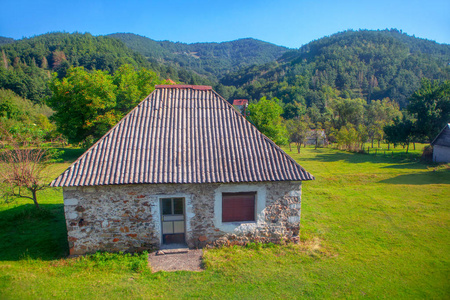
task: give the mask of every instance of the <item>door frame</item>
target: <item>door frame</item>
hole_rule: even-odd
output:
[[[168,198],[172,199],[177,198],[182,198],[183,200],[183,209],[184,235],[184,243],[187,243],[187,230],[188,228],[187,223],[188,225],[187,218],[187,212],[186,214],[187,208],[187,197],[184,195],[160,195],[158,198],[159,214],[160,222],[160,245],[166,245],[168,244],[164,244],[163,233],[163,212],[162,203],[163,199],[167,199]]]

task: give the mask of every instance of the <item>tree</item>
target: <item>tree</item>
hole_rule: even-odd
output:
[[[116,111],[125,114],[127,113],[154,90],[155,85],[163,83],[158,77],[156,73],[146,69],[141,69],[137,72],[132,65],[126,64],[119,67],[119,68],[114,75],[113,82],[117,87],[116,93],[117,99]]]
[[[430,142],[450,120],[450,81],[448,80],[441,83],[437,81],[431,81],[425,78],[422,81],[421,86],[410,98],[410,102],[407,107],[408,111],[414,115],[417,119],[415,123],[415,130],[417,135],[425,138]]]
[[[0,155],[0,175],[2,187],[1,194],[6,203],[18,198],[27,198],[32,200],[37,208],[39,208],[37,197],[37,192],[49,187],[49,175],[46,171],[49,164],[57,154],[55,150],[44,147],[40,140],[34,140],[30,142],[25,139],[20,139],[14,138],[6,131],[2,129],[2,140],[7,141],[7,147]]]
[[[308,118],[304,116],[303,118],[299,118],[287,120],[286,122],[286,126],[289,136],[289,144],[291,143],[295,143],[297,148],[298,153],[300,153],[301,147],[301,146],[305,141],[306,140],[309,127],[308,125],[309,123]]]
[[[367,108],[366,116],[367,116],[366,122],[367,132],[373,148],[374,139],[378,139],[378,146],[380,146],[380,142],[384,139],[384,133],[383,129],[386,125],[390,124],[395,117],[401,117],[401,112],[400,112],[398,104],[392,101],[388,98],[381,100],[377,100],[371,101]]]
[[[248,119],[264,134],[272,140],[277,144],[284,145],[288,143],[288,133],[285,126],[283,124],[281,115],[283,111],[278,99],[274,98],[270,100],[263,96],[257,103],[250,103],[247,109],[249,115]]]
[[[350,124],[357,126],[363,122],[366,102],[363,99],[359,98],[352,99],[348,98],[341,98],[339,97],[332,100],[332,108],[333,108],[335,128],[339,129],[343,126]]]
[[[302,104],[295,102],[291,102],[293,103],[288,103],[284,106],[283,111],[284,111],[282,117],[287,120],[297,118],[305,114],[306,113],[306,109]]]
[[[69,68],[66,78],[60,80],[54,75],[53,79],[50,84],[53,95],[48,101],[48,105],[56,111],[51,118],[56,122],[59,131],[67,137],[70,143],[77,143],[82,141],[91,136],[95,139],[99,138],[109,130],[119,119],[114,110],[116,103],[116,97],[115,92],[117,88],[112,81],[112,77],[105,71],[98,71],[88,72],[83,67]]]
[[[395,148],[396,144],[400,144],[407,148],[405,153],[408,153],[409,145],[412,140],[414,136],[414,124],[412,120],[405,115],[401,118],[397,117],[393,120],[393,124],[385,126],[384,129],[388,143],[393,143]]]

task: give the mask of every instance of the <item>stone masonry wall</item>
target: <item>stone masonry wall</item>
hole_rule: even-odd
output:
[[[202,247],[208,244],[228,244],[232,241],[274,241],[282,239],[293,239],[299,233],[301,190],[301,183],[281,182],[246,184],[265,190],[265,208],[258,216],[256,222],[235,224],[233,232],[226,232],[215,226],[214,198],[217,190],[225,186],[239,186],[239,184],[177,184],[127,185],[84,187],[64,187],[64,203],[69,245],[71,254],[79,254],[90,253],[97,251],[139,251],[155,249],[160,247],[161,229],[159,198],[164,197],[184,197],[186,205],[186,241],[189,247]]]

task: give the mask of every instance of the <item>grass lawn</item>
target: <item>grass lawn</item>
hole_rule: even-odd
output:
[[[286,151],[316,177],[315,181],[305,182],[303,186],[301,232],[301,245],[262,247],[258,245],[208,250],[205,255],[206,270],[202,272],[150,273],[146,267],[146,257],[106,254],[74,259],[64,258],[68,254],[61,190],[48,190],[40,195],[44,211],[38,212],[26,200],[0,205],[0,299],[97,298],[218,298],[335,298],[450,299],[450,170],[445,166],[429,166],[399,157],[377,155],[355,154],[324,148],[302,148],[302,154]],[[56,175],[68,166],[67,162],[55,165],[53,171]],[[71,161],[77,154],[76,150],[65,155]]]

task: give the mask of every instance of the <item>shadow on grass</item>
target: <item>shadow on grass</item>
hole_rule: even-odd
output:
[[[387,163],[398,162],[398,164],[386,166],[381,168],[415,169],[421,169],[425,168],[425,165],[408,159],[394,158],[389,157],[381,154],[377,156],[370,154],[354,153],[337,150],[332,153],[328,153],[318,154],[311,158],[302,157],[298,160],[309,161],[334,162],[341,161],[349,163],[364,163],[368,162],[373,163]],[[319,149],[315,151],[321,151]]]
[[[36,209],[33,204],[26,204],[9,209],[0,211],[0,261],[12,261],[30,258],[34,259],[51,260],[60,258],[68,255],[68,246],[63,204],[45,204],[41,205],[41,209]]]
[[[62,153],[58,158],[62,160],[64,162],[73,162],[81,156],[86,150],[87,149],[73,148],[56,148],[57,150],[62,151]]]
[[[418,174],[413,174],[415,173],[409,174],[401,175],[391,178],[385,180],[379,181],[379,183],[398,184],[417,185],[440,184],[450,184],[450,172],[446,170],[440,170],[438,171],[422,172]]]

